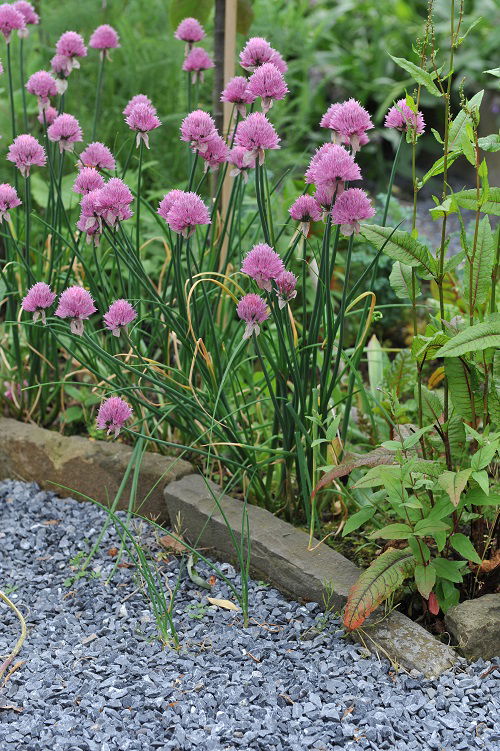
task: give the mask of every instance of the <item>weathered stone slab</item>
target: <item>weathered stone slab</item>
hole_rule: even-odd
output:
[[[474,600],[465,601],[451,608],[445,616],[446,627],[452,635],[458,648],[468,659],[475,660],[480,658],[489,659],[500,656],[500,593],[485,595]]]
[[[308,550],[308,534],[279,519],[264,509],[249,505],[247,509],[251,540],[251,570],[253,574],[270,582],[285,594],[301,599],[323,603],[326,582],[331,582],[333,590],[332,605],[339,610],[344,606],[350,588],[359,575],[360,569],[347,559],[326,545],[315,540],[313,550]],[[165,498],[171,520],[179,516],[188,540],[191,544],[212,549],[218,558],[234,561],[237,556],[223,515],[239,543],[241,538],[243,507],[242,502],[222,494],[220,488],[197,475],[190,475],[171,483],[165,489]],[[435,639],[424,629],[399,612],[394,611],[383,620],[378,612],[368,619],[362,632],[354,633],[355,637],[373,651],[390,659],[408,670],[415,669],[430,677],[439,675],[452,666],[457,659],[455,652]]]
[[[0,479],[13,478],[37,482],[41,487],[65,494],[52,483],[57,483],[85,494],[103,504],[111,503],[119,487],[131,456],[131,448],[117,442],[97,441],[78,436],[66,437],[55,432],[7,418],[0,418]],[[143,515],[167,522],[168,516],[162,490],[167,483],[192,472],[192,465],[175,457],[162,456],[145,452],[141,467],[136,506],[136,510]],[[120,501],[119,508],[127,508],[132,477],[132,472]],[[142,506],[143,500],[156,483],[158,483]]]

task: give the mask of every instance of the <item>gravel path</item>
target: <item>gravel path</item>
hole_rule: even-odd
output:
[[[182,642],[180,653],[160,647],[147,602],[137,588],[133,568],[120,568],[109,586],[102,583],[114,562],[105,552],[118,541],[111,530],[94,565],[101,577],[81,579],[70,588],[63,585],[70,572],[69,561],[93,539],[104,521],[99,508],[40,491],[35,484],[0,482],[0,587],[14,590],[10,596],[26,615],[29,633],[19,659],[26,661],[0,690],[0,751],[170,751],[254,749],[261,751],[333,750],[454,751],[500,747],[500,683],[498,670],[481,677],[491,664],[482,662],[443,675],[438,682],[395,672],[386,664],[365,655],[362,648],[346,642],[335,619],[312,641],[297,638],[322,617],[318,607],[291,602],[269,587],[253,581],[250,591],[252,626],[243,629],[238,613],[207,607],[206,594],[189,581],[183,583],[176,605],[176,619]],[[17,636],[19,626],[13,614],[0,604],[0,654],[7,655]],[[179,562],[173,558],[164,568],[173,584]],[[211,593],[213,597],[229,597],[224,583],[216,582]],[[220,564],[228,577],[239,580],[231,565]],[[206,577],[212,572],[198,565],[199,573]]]

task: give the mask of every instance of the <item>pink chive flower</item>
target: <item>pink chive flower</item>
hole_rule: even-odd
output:
[[[241,298],[237,306],[237,315],[247,324],[243,335],[243,339],[248,339],[254,334],[257,336],[260,332],[260,328],[259,324],[266,320],[269,316],[269,312],[265,300],[257,294],[250,293]]]
[[[33,321],[36,322],[39,317],[44,325],[46,322],[46,309],[50,307],[54,303],[56,296],[52,291],[49,285],[43,282],[38,282],[31,287],[23,299],[21,306],[22,310],[33,313]]]
[[[411,132],[414,128],[416,131],[416,135],[421,135],[425,129],[425,122],[422,114],[419,110],[417,113],[413,112],[409,105],[407,104],[405,99],[401,99],[392,107],[387,112],[385,119],[384,127],[393,128],[403,132]]]
[[[268,43],[266,39],[259,37],[253,37],[248,40],[244,48],[240,54],[240,64],[246,70],[253,72],[260,66],[271,61],[276,66],[281,73],[287,72],[287,66],[281,55]]]
[[[0,32],[4,35],[6,43],[10,43],[11,33],[15,30],[24,32],[26,27],[24,16],[10,4],[5,3],[0,5]]]
[[[317,187],[313,197],[314,199],[320,207],[328,212],[331,208],[333,197],[333,191],[327,187],[323,186]]]
[[[97,311],[90,293],[82,287],[75,285],[62,292],[59,298],[58,306],[55,312],[55,316],[70,319],[70,329],[73,334],[78,335],[82,335],[84,330],[83,321],[88,319],[91,315]]]
[[[58,92],[55,80],[51,74],[42,70],[31,75],[26,84],[26,88],[28,92],[38,97],[38,104],[40,112],[48,107],[50,104],[49,98],[57,95]]]
[[[320,127],[326,128],[330,128],[330,122],[332,117],[336,112],[342,105],[339,103],[332,103],[322,117],[320,121]]]
[[[119,299],[112,303],[103,317],[106,327],[111,331],[114,336],[119,337],[121,331],[137,317],[137,312],[127,300],[123,299]]]
[[[73,144],[77,142],[81,142],[83,139],[82,131],[76,118],[72,115],[68,113],[64,113],[57,116],[53,123],[47,128],[47,135],[50,141],[59,143],[59,147],[61,154],[64,150],[73,151]]]
[[[156,115],[156,109],[153,105],[150,99],[146,95],[142,94],[137,94],[130,99],[123,111],[123,115],[126,117],[130,114],[135,105],[140,104],[148,104]]]
[[[114,158],[109,148],[100,142],[92,142],[83,150],[79,156],[79,161],[77,165],[79,169],[86,167],[91,167],[97,169],[102,169],[111,171],[115,169],[116,163]]]
[[[307,195],[303,195],[298,197],[289,210],[292,219],[300,222],[300,230],[306,238],[308,236],[311,222],[320,220],[322,216],[321,207],[313,196]]]
[[[255,97],[248,88],[248,80],[243,76],[235,76],[230,80],[221,94],[220,101],[227,102],[235,104],[237,110],[243,118],[246,114],[246,105],[252,103],[255,99]]]
[[[49,105],[46,108],[39,112],[37,119],[42,125],[46,125],[48,126],[52,124],[58,115],[58,111],[54,107]]]
[[[87,56],[87,49],[84,43],[82,36],[76,32],[72,31],[68,31],[62,34],[56,45],[56,54],[66,57],[70,64],[70,70],[81,67],[77,58]]]
[[[89,167],[83,167],[80,171],[73,185],[73,192],[85,195],[90,192],[102,188],[104,185],[104,180],[100,173],[96,169]]]
[[[325,144],[316,153],[313,157],[306,173],[306,182],[330,189],[333,198],[335,191],[339,195],[343,190],[345,181],[361,180],[361,172],[353,157],[346,149],[339,145],[335,144]]]
[[[219,165],[227,161],[229,150],[223,138],[216,133],[206,143],[207,148],[201,155],[205,163],[205,171],[211,170],[214,171],[218,169]]]
[[[55,54],[51,60],[51,68],[55,78],[57,90],[59,94],[64,94],[68,87],[67,78],[71,72],[72,68],[71,58],[61,55]]]
[[[108,398],[102,402],[99,408],[96,420],[97,427],[102,430],[106,430],[108,435],[113,432],[115,437],[117,437],[125,423],[131,416],[133,411],[126,401],[119,397],[116,396]]]
[[[118,221],[123,221],[129,218],[133,215],[130,206],[134,200],[131,192],[127,185],[119,178],[111,178],[100,191],[99,202],[100,202],[99,211],[100,215],[109,226],[114,227]]]
[[[242,273],[246,274],[255,280],[259,287],[271,293],[272,287],[271,282],[281,275],[285,270],[282,260],[276,252],[268,244],[258,244],[253,247],[246,256],[243,261],[241,269]]]
[[[15,395],[17,394],[17,399],[20,400],[22,396],[22,389],[20,384],[13,381],[3,381],[3,385],[5,388],[4,394],[4,398],[15,403],[16,403],[16,399]],[[25,378],[23,381],[23,386],[27,388],[28,383]]]
[[[26,26],[39,24],[39,17],[32,4],[24,0],[19,0],[12,4],[14,9],[20,13],[23,16]],[[28,28],[19,30],[18,35],[21,37],[26,37],[30,34]]]
[[[134,105],[125,120],[128,126],[133,130],[137,132],[136,141],[136,145],[138,148],[142,140],[148,149],[149,147],[149,138],[148,133],[152,130],[157,128],[162,124],[157,116],[154,108],[147,104],[143,103],[139,103]]]
[[[94,240],[95,244],[99,244],[100,235],[103,229],[102,224],[102,202],[101,204],[102,189],[96,189],[83,195],[80,204],[81,213],[77,223],[77,228],[81,231],[86,233],[87,244]]]
[[[182,20],[179,24],[174,35],[176,39],[186,42],[189,45],[201,41],[206,35],[202,26],[198,21],[198,20],[192,17],[189,17]]]
[[[118,34],[114,28],[107,23],[96,28],[92,34],[89,41],[89,45],[91,48],[99,50],[102,58],[107,57],[109,60],[109,50],[120,47]]]
[[[195,231],[197,225],[206,225],[211,223],[209,213],[207,208],[200,197],[195,192],[186,192],[175,201],[167,215],[167,223],[174,232],[181,234],[186,238],[190,237]]]
[[[293,273],[285,270],[276,279],[276,287],[277,285],[276,293],[278,297],[278,305],[280,309],[283,309],[290,301],[296,297],[297,293],[296,289],[297,279]]]
[[[267,119],[263,113],[256,112],[251,114],[244,120],[240,122],[236,130],[235,141],[236,145],[244,147],[248,153],[247,159],[258,158],[260,166],[264,163],[266,149],[280,149],[279,145],[280,139],[273,126]]]
[[[7,183],[2,183],[0,186],[0,225],[4,220],[8,221],[10,220],[10,216],[8,212],[22,203],[18,196],[15,188]]]
[[[185,59],[182,68],[183,70],[192,74],[192,82],[203,81],[203,71],[207,70],[214,67],[214,62],[203,48],[199,47],[194,47],[189,53]]]
[[[181,124],[181,140],[189,143],[192,149],[203,153],[207,148],[207,143],[216,133],[215,123],[212,117],[208,113],[198,109],[188,114]]]
[[[167,221],[168,214],[170,210],[176,201],[183,197],[186,193],[185,191],[177,189],[173,189],[166,194],[161,201],[158,207],[157,213],[163,218]]]
[[[344,102],[333,106],[327,111],[328,124],[325,126],[332,130],[332,139],[334,143],[350,145],[354,154],[358,151],[361,144],[369,142],[365,132],[374,127],[369,114],[365,108],[356,100],[352,98]]]
[[[20,171],[23,177],[29,177],[31,166],[45,166],[46,162],[46,154],[44,149],[38,141],[34,137],[29,134],[21,134],[15,138],[8,151],[7,160],[13,162]]]
[[[289,91],[282,74],[273,63],[269,62],[264,64],[257,68],[248,81],[248,91],[255,97],[261,97],[262,110],[265,114],[272,106],[274,100],[282,100]]]
[[[340,231],[347,236],[360,232],[360,221],[374,216],[375,212],[367,195],[364,191],[358,188],[349,188],[338,197],[332,209],[332,223],[336,225],[340,225]]]
[[[235,177],[240,174],[242,174],[244,182],[248,182],[248,170],[255,167],[255,157],[250,155],[250,159],[248,159],[248,152],[241,146],[235,146],[229,153],[227,160],[232,167],[230,174],[231,177]]]

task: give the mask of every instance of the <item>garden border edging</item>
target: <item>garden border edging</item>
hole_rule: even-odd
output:
[[[131,456],[131,448],[121,443],[91,440],[80,436],[67,436],[13,419],[0,417],[0,479],[14,478],[37,483],[43,488],[57,491],[57,484],[73,489],[105,504],[114,498]],[[332,548],[315,540],[315,550],[308,551],[309,536],[261,507],[247,506],[251,540],[251,571],[283,592],[295,598],[322,603],[325,581],[333,583],[332,604],[338,611],[344,606],[350,588],[362,570]],[[235,553],[226,526],[204,479],[183,459],[145,452],[142,462],[137,496],[141,499],[156,485],[139,513],[164,523],[179,516],[188,528],[191,539],[201,546],[211,548],[218,558],[234,561]],[[379,612],[367,619],[364,630],[352,634],[357,640],[363,642],[374,652],[409,670],[416,669],[427,677],[437,677],[460,659],[452,648],[441,643],[419,625],[398,611],[393,611],[381,621]],[[240,536],[243,502],[221,494],[220,487],[210,484],[236,536]],[[119,502],[119,508],[127,508],[131,477]]]

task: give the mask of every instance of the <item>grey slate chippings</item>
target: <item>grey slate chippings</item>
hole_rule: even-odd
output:
[[[115,563],[104,552],[118,541],[111,528],[103,541],[102,554],[92,565],[101,577],[79,580],[69,590],[63,583],[70,573],[69,562],[100,529],[105,517],[99,508],[40,491],[36,485],[8,481],[0,484],[0,587],[16,589],[9,595],[27,617],[28,636],[19,659],[26,660],[0,691],[0,750],[5,751],[192,751],[236,751],[241,748],[262,751],[385,751],[493,749],[500,746],[500,683],[498,670],[484,675],[492,663],[479,661],[468,667],[464,662],[435,681],[392,671],[389,664],[365,656],[361,647],[343,640],[338,621],[332,618],[328,627],[312,640],[300,640],[301,634],[316,625],[321,615],[318,607],[287,601],[279,592],[254,581],[250,586],[252,624],[244,630],[238,614],[207,607],[206,594],[184,580],[176,604],[176,621],[182,644],[180,652],[160,648],[148,602],[137,589],[133,569],[120,568],[108,587],[103,582]],[[18,624],[14,614],[1,605],[0,654],[6,656],[18,636]],[[177,559],[164,564],[167,578],[174,584],[179,566]],[[215,597],[229,598],[227,587],[219,581],[210,593]],[[228,563],[219,566],[236,585],[240,578]],[[200,575],[208,577],[212,571],[199,564]]]

